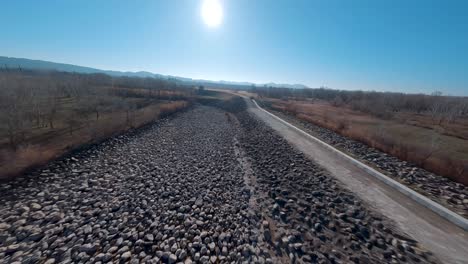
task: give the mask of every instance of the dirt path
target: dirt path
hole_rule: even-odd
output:
[[[249,111],[262,120],[299,150],[304,153],[330,172],[336,178],[340,181],[343,186],[350,190],[373,207],[377,211],[393,220],[399,228],[409,234],[438,256],[444,263],[467,263],[468,257],[468,234],[461,229],[405,196],[379,181],[354,165],[345,162],[321,146],[262,111],[249,102]]]

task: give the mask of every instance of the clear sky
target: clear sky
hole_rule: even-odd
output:
[[[302,83],[311,87],[326,86],[338,89],[359,89],[430,93],[436,89],[448,94],[468,95],[468,1],[394,0],[220,0],[223,11],[223,19],[218,27],[207,27],[201,16],[202,0],[10,0],[0,2],[0,55],[62,62],[111,70],[137,71],[142,70],[186,77],[220,80],[289,83]]]

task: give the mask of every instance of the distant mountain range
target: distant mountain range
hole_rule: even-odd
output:
[[[107,74],[113,76],[144,77],[167,79],[170,79],[178,81],[182,83],[194,85],[203,85],[211,87],[216,86],[223,86],[229,88],[236,88],[248,86],[262,86],[303,89],[308,87],[301,84],[278,84],[274,83],[256,84],[249,82],[218,81],[194,79],[176,76],[158,74],[144,71],[132,72],[128,72],[105,70],[69,64],[52,62],[40,60],[34,60],[22,58],[17,58],[0,56],[0,67],[29,69],[44,70],[52,70],[68,72],[85,73],[85,74],[98,73]]]

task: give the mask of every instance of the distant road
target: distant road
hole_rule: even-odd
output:
[[[284,121],[279,120],[259,107],[244,95],[248,104],[249,111],[265,122],[291,144],[325,168],[347,188],[359,196],[372,207],[395,222],[399,228],[410,235],[435,254],[445,263],[468,263],[468,233],[456,225],[452,223],[405,195],[379,180],[361,168],[345,160],[293,128]]]

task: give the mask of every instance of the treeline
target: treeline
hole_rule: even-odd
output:
[[[63,130],[72,133],[78,128],[100,119],[103,114],[116,112],[123,113],[127,126],[131,126],[137,110],[162,101],[190,100],[194,93],[194,89],[171,81],[153,78],[115,77],[103,74],[84,74],[50,71],[39,71],[15,69],[0,69],[0,134],[3,139],[7,138],[10,146],[14,149],[28,138],[37,135],[38,131]]]
[[[374,115],[383,118],[391,118],[395,112],[408,112],[430,114],[435,123],[451,122],[458,117],[468,116],[468,97],[462,97],[444,96],[439,92],[435,92],[431,95],[419,94],[411,94],[369,91],[352,91],[336,90],[324,88],[310,89],[296,89],[265,87],[253,87],[252,91],[262,96],[271,98],[284,99],[318,99],[330,102],[336,106],[348,105],[356,110]]]

